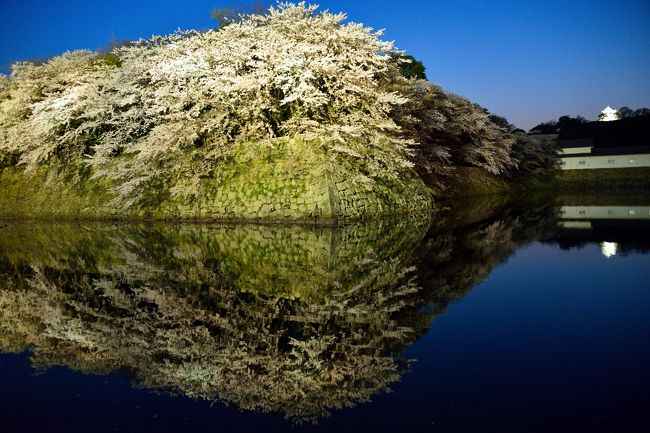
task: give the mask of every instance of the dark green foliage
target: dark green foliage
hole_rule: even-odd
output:
[[[87,132],[82,136],[68,143],[69,145],[73,146],[78,150],[71,155],[84,157],[95,155],[95,146],[102,143],[103,135],[108,131],[108,127],[102,127]],[[55,135],[62,136],[67,132],[75,129],[83,123],[83,118],[75,118],[68,122],[59,125],[55,130]],[[56,154],[65,159],[69,158],[70,155],[65,157],[59,152],[63,152],[66,147],[62,144],[59,144],[56,148]]]
[[[84,138],[80,140],[82,156],[91,156],[95,154],[95,150],[94,149],[95,145],[100,144],[102,138],[101,134],[91,133],[83,137]]]
[[[504,117],[493,114],[491,114],[486,109],[486,111],[489,115],[490,120],[498,126],[507,130],[511,132],[515,130],[516,128],[514,125],[510,124],[508,120]]]
[[[263,15],[267,13],[268,7],[260,1],[249,4],[242,4],[234,6],[213,8],[209,16],[216,21],[219,28],[223,28],[233,23],[241,21],[241,15]]]
[[[575,127],[589,122],[588,120],[581,116],[572,117],[568,115],[565,115],[560,117],[557,121],[555,120],[544,122],[537,125],[532,128],[531,127],[531,131],[538,131],[542,134],[552,134],[571,129],[575,128]]]
[[[644,116],[650,115],[650,109],[648,108],[642,108],[635,110],[633,110],[626,106],[623,107],[622,107],[618,110],[618,114],[620,118],[628,118]]]
[[[17,165],[20,159],[21,152],[17,151],[8,151],[0,150],[0,172],[3,168]]]
[[[533,127],[530,131],[537,131],[538,133],[545,134],[553,134],[558,132],[558,130],[557,121],[553,120],[551,121],[543,122]]]
[[[403,54],[395,57],[396,63],[397,61],[399,71],[401,75],[407,78],[414,78],[426,80],[427,78],[425,72],[426,68],[421,61],[419,61],[410,55]]]
[[[577,116],[574,118],[568,115],[564,115],[559,118],[557,122],[557,126],[560,132],[567,129],[575,128],[575,127],[589,122],[583,116]]]
[[[67,122],[59,124],[54,130],[55,135],[60,136],[64,135],[67,132],[73,130],[77,128],[84,123],[82,118],[75,118]]]
[[[123,147],[117,146],[115,146],[111,151],[111,156],[116,157],[118,157],[122,155],[124,150]]]
[[[624,118],[633,117],[635,112],[633,110],[626,106],[622,107],[617,111],[620,117],[620,118]]]

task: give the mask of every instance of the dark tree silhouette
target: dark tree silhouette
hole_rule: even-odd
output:
[[[425,72],[426,69],[422,62],[416,59],[410,55],[403,54],[396,57],[396,61],[399,62],[398,65],[399,71],[401,75],[407,78],[416,78],[426,80],[427,78]]]
[[[256,2],[251,4],[244,4],[228,7],[219,7],[213,8],[210,15],[212,19],[216,20],[219,28],[223,28],[228,25],[239,21],[242,15],[265,15],[268,11],[268,6],[261,2]]]

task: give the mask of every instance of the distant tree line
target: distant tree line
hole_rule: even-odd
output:
[[[249,15],[266,15],[269,8],[267,4],[258,1],[251,3],[246,3],[228,7],[216,7],[211,10],[211,18],[215,20],[219,28],[223,28],[230,24],[241,21],[244,16]]]
[[[637,117],[646,116],[650,115],[650,108],[641,108],[633,110],[626,106],[625,106],[618,109],[618,114],[620,118],[630,118]]]
[[[569,115],[564,115],[557,120],[553,120],[541,123],[531,128],[531,131],[537,131],[543,134],[548,134],[565,132],[590,122],[590,121],[580,115],[573,117]],[[633,110],[626,106],[622,106],[617,112],[620,119],[648,116],[650,115],[650,108],[641,108]]]
[[[578,125],[584,124],[589,122],[587,119],[581,116],[572,117],[568,115],[564,115],[557,120],[553,120],[541,123],[531,128],[531,131],[538,131],[543,134],[548,134],[557,133],[564,129],[570,129]]]

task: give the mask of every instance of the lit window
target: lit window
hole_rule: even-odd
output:
[[[635,163],[635,159],[629,159],[629,163]]]

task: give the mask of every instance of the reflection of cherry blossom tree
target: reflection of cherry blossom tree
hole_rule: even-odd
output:
[[[0,350],[21,352],[31,347],[33,364],[43,368],[61,364],[95,374],[119,370],[132,372],[136,385],[207,399],[232,403],[243,409],[282,412],[296,420],[314,420],[338,408],[364,403],[399,379],[410,363],[401,357],[404,348],[429,328],[432,319],[482,281],[520,245],[553,233],[556,226],[553,209],[499,216],[464,227],[455,220],[448,222],[457,228],[426,234],[428,220],[413,219],[387,224],[381,222],[332,228],[185,225],[133,226],[96,223],[70,224],[40,224],[13,222],[0,238]]]
[[[398,356],[415,331],[394,318],[403,309],[416,309],[418,289],[405,259],[427,230],[427,220],[402,224],[320,229],[257,227],[165,227],[161,229],[93,225],[97,230],[84,231],[69,225],[41,227],[37,234],[18,223],[12,230],[12,239],[0,238],[0,267],[7,276],[0,284],[0,349],[20,352],[32,346],[34,365],[44,367],[61,364],[92,373],[131,370],[138,385],[210,400],[220,400],[248,410],[279,411],[296,420],[314,420],[334,409],[363,403],[398,379],[409,363]],[[272,264],[258,259],[254,252],[262,248],[277,259]],[[15,241],[26,236],[39,238],[19,245]],[[292,278],[295,290],[288,292],[284,284]],[[334,239],[349,240],[332,246]],[[308,263],[296,262],[296,256]],[[321,278],[310,278],[316,272]]]

